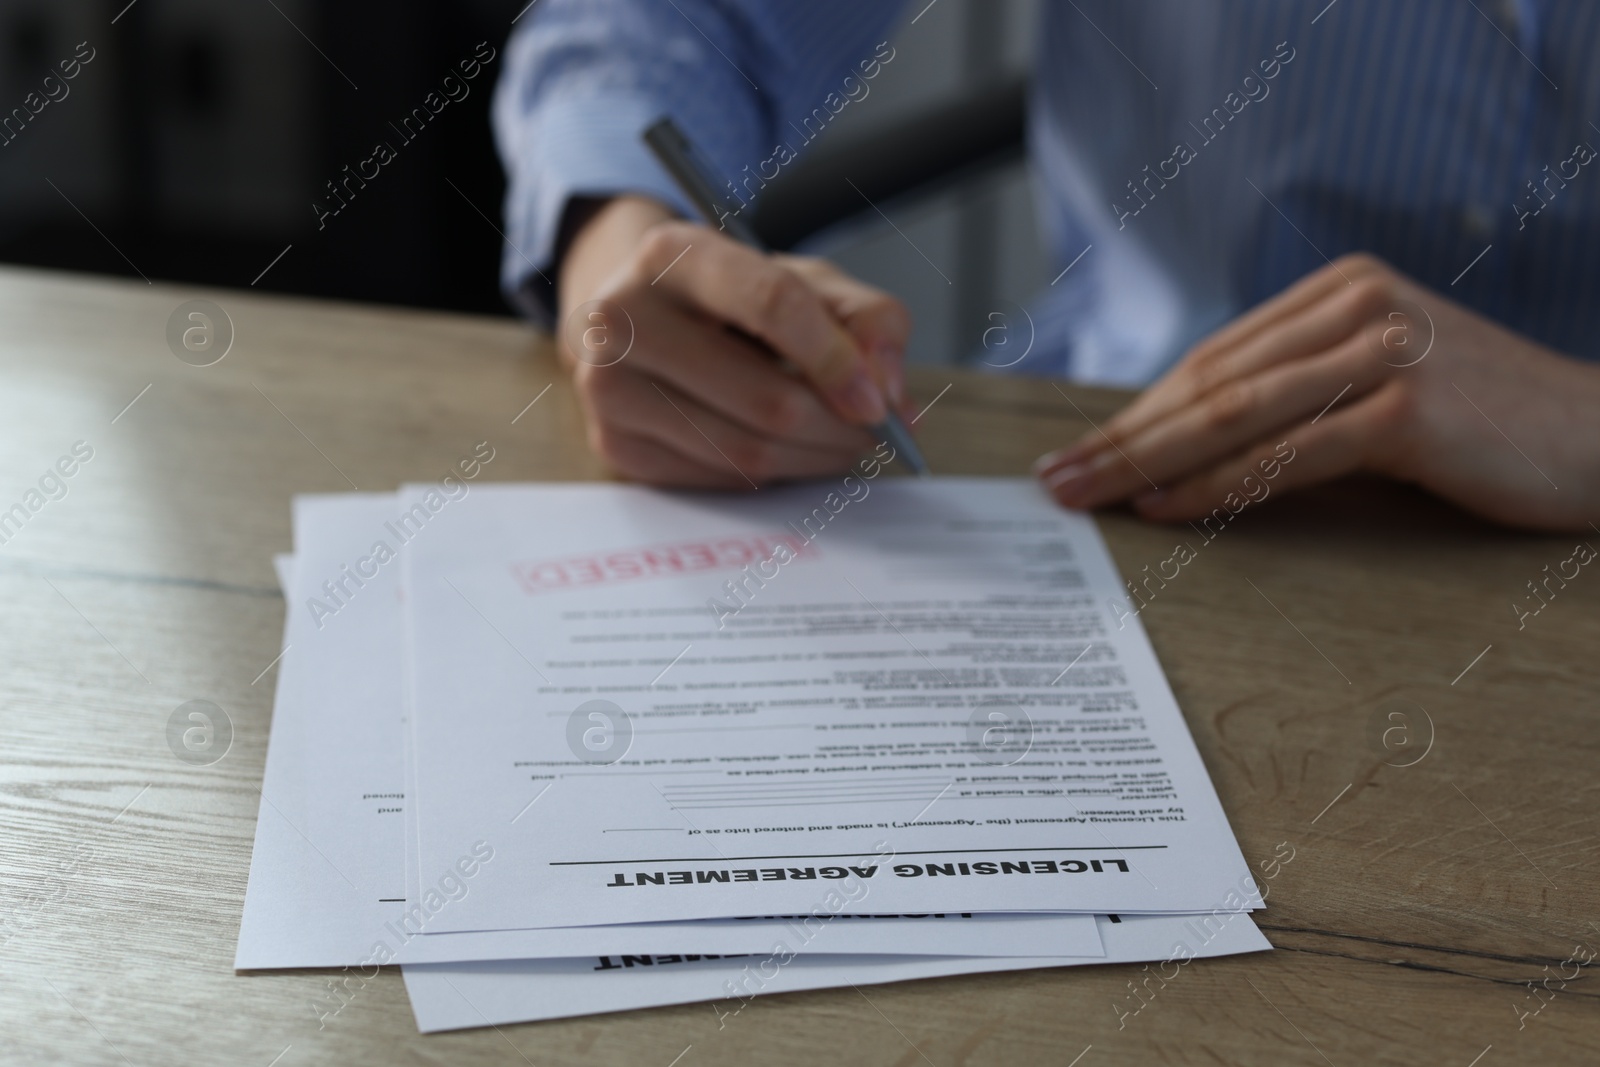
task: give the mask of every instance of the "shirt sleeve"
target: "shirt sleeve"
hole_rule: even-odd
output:
[[[688,217],[694,213],[640,141],[642,130],[661,115],[671,115],[730,182],[761,172],[771,179],[778,140],[797,153],[849,99],[863,75],[893,55],[884,42],[902,0],[539,0],[523,16],[509,43],[493,106],[494,132],[507,177],[502,287],[517,308],[546,327],[553,321],[555,238],[571,198],[637,193],[661,200]]]

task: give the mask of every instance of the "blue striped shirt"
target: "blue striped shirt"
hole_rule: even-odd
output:
[[[1032,306],[1035,345],[1014,371],[1136,386],[1155,378],[1200,337],[1343,252],[1369,251],[1447,297],[1571,356],[1600,359],[1600,6],[1579,0],[1227,0],[1044,0],[1028,127],[1041,229],[1058,277]],[[889,0],[540,0],[515,32],[495,104],[496,135],[509,176],[504,284],[525,309],[548,322],[550,263],[563,207],[572,196],[638,191],[693,214],[639,142],[641,128],[670,112],[739,189],[753,189],[804,147],[824,116],[850,102],[903,5]],[[895,40],[901,50],[917,47],[914,24]]]

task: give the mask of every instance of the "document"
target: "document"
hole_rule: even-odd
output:
[[[235,964],[238,969],[371,966],[380,963],[587,956],[599,953],[765,953],[782,937],[802,952],[973,955],[1098,955],[1102,950],[1092,917],[1075,915],[1004,916],[940,914],[862,919],[853,910],[859,887],[843,887],[841,907],[825,914],[662,924],[422,935],[427,917],[481,893],[484,875],[499,859],[486,839],[471,843],[417,888],[406,888],[400,603],[393,560],[356,585],[344,568],[365,554],[398,512],[392,494],[351,494],[297,497],[294,521],[298,560],[276,559],[289,607],[252,864]],[[342,583],[344,591],[332,616],[319,608]]]
[[[739,1011],[753,996],[811,989],[867,985],[938,976],[1116,962],[1161,962],[1160,974],[1171,980],[1193,959],[1268,950],[1272,947],[1245,912],[1208,916],[1097,917],[1107,953],[1105,958],[1010,959],[788,956],[775,949],[748,957],[711,959],[674,956],[604,956],[565,960],[405,966],[402,971],[419,1030],[429,1032],[559,1018],[709,1000],[718,1028],[736,1024]]]
[[[1056,507],[1030,479],[887,480],[865,469],[840,481],[734,495],[691,495],[609,485],[412,486],[403,490],[393,531],[406,577],[416,769],[415,813],[420,870],[447,871],[480,841],[495,851],[474,892],[427,919],[429,933],[689,920],[748,914],[808,914],[851,885],[871,912],[1206,912],[1260,907],[1250,875],[1176,703],[1092,520]]]

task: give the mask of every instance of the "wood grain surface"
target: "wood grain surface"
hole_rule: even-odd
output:
[[[80,440],[94,452],[0,549],[0,1060],[7,1063],[166,1064],[703,1064],[1434,1064],[1593,1063],[1600,1052],[1600,982],[1568,959],[1600,947],[1600,845],[1596,776],[1600,706],[1600,567],[1585,567],[1522,625],[1511,605],[1571,555],[1577,538],[1530,536],[1491,528],[1404,487],[1356,480],[1248,507],[1214,539],[1108,512],[1099,522],[1125,575],[1143,574],[1186,542],[1197,555],[1149,603],[1142,616],[1243,847],[1272,891],[1261,922],[1277,952],[1191,964],[1165,985],[1132,965],[966,977],[763,998],[721,1025],[706,1004],[428,1037],[417,1035],[397,970],[385,969],[334,1018],[319,1018],[325,973],[234,974],[231,966],[256,817],[284,608],[270,555],[290,549],[290,495],[301,491],[382,490],[436,476],[483,438],[496,446],[493,480],[606,478],[585,447],[575,398],[542,339],[511,322],[0,269],[0,513],[18,501]],[[928,459],[939,473],[1011,475],[1126,402],[1122,393],[927,369],[914,377]],[[165,339],[169,315],[195,297],[221,304],[236,331],[228,356],[209,368],[180,362]],[[234,724],[231,750],[210,767],[178,761],[165,740],[168,716],[191,698],[218,703]]]

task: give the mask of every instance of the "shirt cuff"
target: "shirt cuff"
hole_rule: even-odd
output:
[[[520,312],[547,330],[553,326],[556,308],[556,244],[566,205],[575,197],[605,198],[627,193],[655,198],[687,217],[695,213],[642,141],[643,130],[666,110],[661,103],[628,94],[603,94],[578,98],[552,99],[540,104],[534,114],[518,122],[513,152],[506,165],[511,177],[505,200],[506,244],[502,254],[501,283],[507,298]]]

